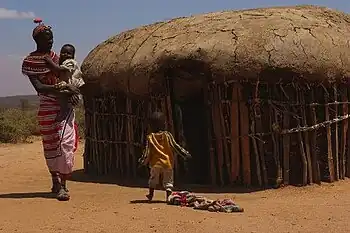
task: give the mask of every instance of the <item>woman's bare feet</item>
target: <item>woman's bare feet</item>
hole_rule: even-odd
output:
[[[51,192],[55,194],[56,194],[60,191],[61,185],[61,181],[58,173],[54,172],[51,172],[52,181],[52,185]]]
[[[61,187],[57,195],[57,200],[62,201],[66,201],[70,200],[70,197],[68,189],[64,186],[61,186]]]

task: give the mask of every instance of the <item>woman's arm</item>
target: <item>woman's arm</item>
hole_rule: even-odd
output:
[[[35,89],[38,93],[45,93],[60,94],[59,88],[58,90],[54,85],[50,85],[44,84],[38,80],[39,79],[35,76],[29,76],[29,79],[31,83]]]
[[[65,91],[63,91],[56,87],[56,85],[50,85],[44,84],[41,82],[39,80],[36,76],[30,76],[29,79],[31,83],[35,89],[38,93],[42,93],[53,94],[59,96],[65,95],[66,96],[70,96],[70,97],[74,96],[77,98],[72,98],[75,100],[80,98],[77,96],[79,93],[79,89],[72,87],[69,86]]]

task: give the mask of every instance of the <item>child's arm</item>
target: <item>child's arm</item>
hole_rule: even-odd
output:
[[[147,135],[146,145],[142,155],[140,159],[139,160],[140,165],[147,165],[149,162],[150,157],[149,148],[149,142],[148,137]]]
[[[62,72],[69,71],[66,67],[60,66],[54,62],[53,61],[51,58],[52,57],[46,56],[44,58],[46,62],[50,67],[53,71],[58,72]]]
[[[75,70],[78,68],[77,62],[73,59],[68,59],[66,60],[60,65],[61,69],[65,69],[64,70],[69,72],[73,75]]]
[[[176,153],[180,155],[182,158],[187,159],[191,158],[192,157],[189,152],[179,145],[175,140],[171,133],[167,132],[166,133],[166,134],[169,140],[170,146],[174,149]]]

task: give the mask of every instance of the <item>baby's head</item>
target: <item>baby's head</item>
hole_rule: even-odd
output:
[[[165,123],[166,123],[164,114],[161,112],[154,112],[151,116],[149,121],[149,125],[151,129],[152,132],[163,131],[165,128]]]
[[[59,63],[62,64],[65,60],[70,59],[74,59],[75,57],[75,47],[73,45],[69,44],[66,44],[62,46],[60,53],[60,59]]]

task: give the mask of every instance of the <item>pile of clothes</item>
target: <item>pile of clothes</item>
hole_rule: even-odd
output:
[[[170,205],[175,205],[191,207],[195,209],[202,210],[207,210],[213,212],[223,212],[227,213],[238,212],[242,212],[245,210],[233,202],[235,201],[231,200],[232,199],[213,200],[200,196],[198,196],[190,192],[186,191],[182,191],[180,192],[173,192],[168,198],[167,203]]]

